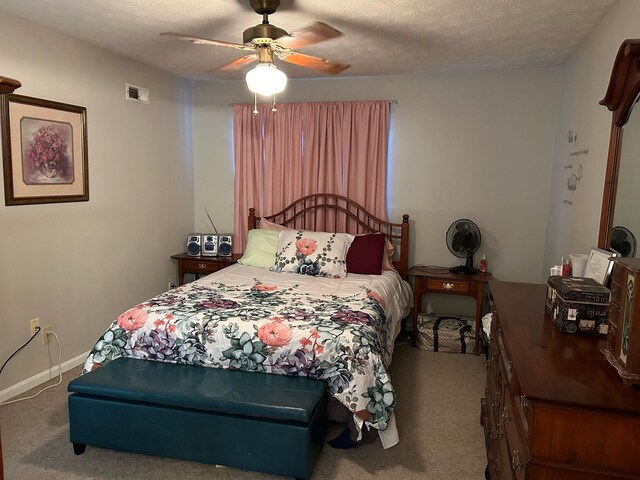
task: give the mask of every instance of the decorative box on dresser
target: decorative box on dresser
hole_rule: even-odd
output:
[[[492,279],[490,285],[494,302],[487,370],[486,396],[481,403],[487,453],[487,472],[491,480],[589,480],[640,479],[640,390],[626,387],[600,351],[606,344],[605,338],[576,335],[559,332],[544,312],[546,285],[503,282]]]

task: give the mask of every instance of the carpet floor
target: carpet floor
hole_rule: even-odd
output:
[[[480,422],[480,399],[484,395],[485,375],[484,356],[428,352],[402,343],[397,345],[391,369],[392,382],[396,390],[398,402],[395,412],[401,443],[389,449],[383,449],[379,441],[348,450],[336,450],[325,444],[313,473],[313,480],[327,479],[468,480],[483,479],[486,460],[483,432]],[[66,384],[80,372],[79,367],[64,374],[62,385],[46,391],[35,398],[0,407],[0,424],[4,462],[5,480],[68,480],[107,479],[254,480],[279,479],[283,477],[223,467],[107,450],[89,446],[83,455],[75,456],[69,440]],[[330,423],[327,440],[340,433],[342,426]]]

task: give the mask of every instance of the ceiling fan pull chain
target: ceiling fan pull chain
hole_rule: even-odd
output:
[[[272,112],[275,114],[277,112],[276,101],[276,96],[274,93],[273,97]]]
[[[258,113],[257,104],[257,93],[254,92],[254,108],[253,112],[254,116],[257,116],[259,112]]]

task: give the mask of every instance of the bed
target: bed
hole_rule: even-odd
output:
[[[339,195],[319,194],[301,198],[280,212],[260,218],[252,208],[249,213],[247,250],[239,263],[154,297],[123,312],[106,330],[91,350],[82,370],[88,372],[116,358],[127,357],[282,375],[317,378],[326,381],[329,394],[350,412],[359,433],[364,426],[378,430],[385,449],[399,442],[394,417],[396,397],[388,371],[396,338],[411,304],[411,290],[406,281],[409,234],[409,216],[404,215],[401,223],[383,221],[373,216],[355,202]],[[380,236],[385,240],[380,254],[380,270],[377,274],[357,273],[369,265],[349,271],[349,260],[362,245],[368,249],[362,257],[372,258],[371,244],[381,245]],[[256,244],[272,256],[274,238],[278,242],[271,270],[262,257],[254,255]],[[272,243],[268,247],[262,239],[254,242],[254,237],[269,237]],[[335,272],[341,269],[347,271],[345,276]]]

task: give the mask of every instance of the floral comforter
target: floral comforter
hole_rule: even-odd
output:
[[[386,430],[397,400],[387,371],[400,321],[408,312],[411,294],[408,285],[394,272],[385,272],[380,276],[348,275],[344,280],[274,272],[254,267],[234,265],[199,280],[161,294],[124,312],[110,325],[92,349],[84,365],[85,373],[121,356],[294,376],[305,376],[326,380],[329,392],[355,415],[355,420],[381,430]]]

